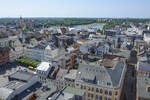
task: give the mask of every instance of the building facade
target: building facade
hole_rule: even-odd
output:
[[[24,48],[20,41],[19,40],[17,36],[8,36],[10,37],[0,39],[0,47],[8,47],[10,50],[9,55],[10,59],[9,57],[10,62],[12,62],[21,57],[23,57]]]
[[[0,66],[7,64],[9,61],[9,49],[7,48],[0,48]]]
[[[123,83],[125,75],[126,70],[126,66],[125,64],[121,62],[117,62],[115,66],[114,64],[113,71],[112,69],[106,68],[103,66],[97,66],[98,65],[92,66],[94,65],[83,65],[81,64],[78,70],[76,79],[75,83],[75,87],[80,89],[85,90],[86,96],[86,100],[120,100],[121,93],[122,91]]]

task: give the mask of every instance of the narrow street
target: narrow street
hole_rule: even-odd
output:
[[[126,96],[124,100],[136,100],[136,70],[134,65],[128,65],[127,68],[128,66],[126,75],[125,80],[125,85],[124,83],[125,87],[125,96]]]

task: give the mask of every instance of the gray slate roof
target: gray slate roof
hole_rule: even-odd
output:
[[[12,78],[17,80],[26,81],[30,80],[34,75],[34,74],[28,72],[24,72],[18,71],[14,73],[9,76],[9,78]]]
[[[96,65],[80,64],[79,66],[78,73],[77,71],[76,81],[85,82],[90,84],[90,82],[86,80],[92,80],[96,79],[96,84],[94,85],[98,85],[104,87],[115,88],[119,88],[121,85],[121,81],[122,81],[124,76],[123,76],[125,73],[125,67],[127,66],[124,66],[125,64],[121,62],[117,61],[118,62],[114,62],[114,66],[111,70],[111,68],[109,68],[95,64]]]

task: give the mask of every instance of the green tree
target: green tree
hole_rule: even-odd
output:
[[[103,31],[99,29],[99,30],[96,31],[101,34],[103,33]]]

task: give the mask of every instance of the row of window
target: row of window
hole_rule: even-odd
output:
[[[67,86],[74,87],[76,86],[72,83],[64,82],[56,82],[57,85]]]
[[[47,73],[48,72],[37,70],[37,73],[46,75]]]
[[[96,100],[103,100],[102,96],[96,95]],[[91,93],[88,93],[88,98],[92,98],[93,100],[94,96],[92,93]],[[106,97],[105,95],[104,100],[112,100],[112,98],[110,97]],[[116,100],[117,100],[117,98],[113,99]]]
[[[108,90],[103,91],[103,89],[96,88],[96,93],[98,93],[102,94],[104,92],[105,95],[107,95],[111,96],[112,95],[112,91],[108,91]],[[88,91],[94,92],[92,91],[94,91],[94,87],[88,87]],[[85,86],[81,85],[81,89],[86,89],[86,86],[84,85]],[[115,95],[118,95],[118,92],[116,90]]]
[[[108,94],[108,96],[112,96],[112,91],[110,90],[104,90],[101,88],[96,88],[96,93],[99,94],[97,93],[103,94],[103,92],[106,97]],[[80,85],[81,84],[76,84],[76,86],[79,86],[81,89],[86,90],[86,85],[81,85],[81,88]],[[88,87],[88,91],[90,92],[94,92],[94,87]],[[118,91],[115,91],[115,95],[114,93],[115,97],[118,95]],[[110,99],[105,99],[108,100]],[[91,96],[92,96],[92,95],[91,94]]]

